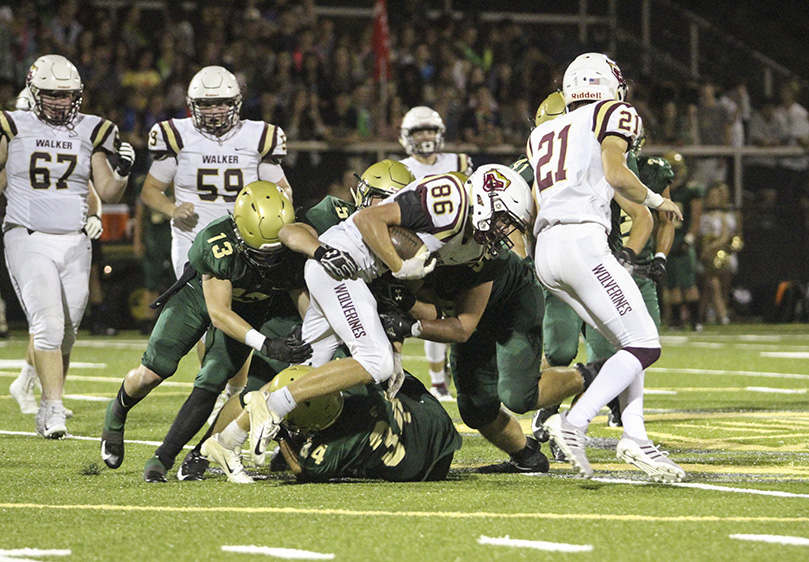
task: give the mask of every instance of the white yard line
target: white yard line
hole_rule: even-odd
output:
[[[507,535],[504,537],[494,538],[481,535],[477,541],[479,544],[486,545],[503,546],[523,548],[529,548],[546,551],[555,552],[590,552],[594,549],[592,545],[577,545],[562,543],[555,543],[543,541],[512,539]]]
[[[26,363],[25,359],[15,359],[11,360],[0,360],[0,369],[21,369]],[[71,368],[86,369],[103,369],[107,368],[107,364],[103,363],[75,362],[71,362],[70,366]]]
[[[809,375],[803,374],[775,372],[743,371],[719,370],[694,369],[686,368],[673,368],[651,367],[646,372],[653,373],[684,374],[694,374],[716,376],[736,376],[755,377],[792,379],[809,380]]]
[[[809,359],[809,351],[803,352],[786,352],[780,351],[778,352],[761,352],[762,357],[776,358],[799,359]]]
[[[733,539],[786,545],[803,546],[809,546],[809,539],[801,537],[774,535],[742,534],[733,534],[728,536]]]
[[[688,488],[733,493],[738,493],[769,496],[787,498],[798,498],[809,499],[809,494],[799,494],[774,490],[760,490],[749,488],[739,488],[697,483],[682,482],[666,484],[668,486]],[[607,478],[593,478],[594,481],[609,483],[645,485],[654,484],[651,482],[623,479]]]
[[[760,387],[746,387],[745,390],[755,392],[770,393],[793,394],[803,394],[807,393],[807,389],[784,389],[780,388]]]
[[[34,432],[0,430],[0,435],[13,435],[38,437],[38,434]],[[94,441],[100,441],[100,436],[94,437],[73,435],[68,433],[67,437],[65,439],[71,440]],[[136,440],[131,440],[127,439],[124,444],[138,444],[154,446],[160,446],[163,442]],[[190,449],[193,447],[187,445],[185,448]]]
[[[335,555],[331,553],[327,554],[303,550],[284,548],[249,545],[241,545],[231,546],[225,545],[220,548],[226,552],[253,554],[261,554],[278,558],[287,559],[314,560],[330,560],[335,558]]]

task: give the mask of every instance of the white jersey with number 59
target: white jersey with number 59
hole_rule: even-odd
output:
[[[606,231],[610,230],[610,203],[615,192],[605,179],[601,158],[601,142],[609,135],[616,135],[625,139],[630,147],[640,133],[642,126],[641,119],[634,107],[623,101],[609,100],[589,104],[538,126],[530,135],[527,145],[527,155],[535,173],[534,189],[539,208],[534,227],[535,236],[544,229],[557,224],[578,224],[592,222],[602,225]]]

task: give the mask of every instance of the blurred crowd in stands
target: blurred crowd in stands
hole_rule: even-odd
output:
[[[428,10],[424,0],[389,0],[390,78],[382,81],[374,76],[373,24],[367,15],[319,15],[316,0],[223,0],[192,2],[94,2],[86,0],[0,0],[0,102],[8,109],[23,86],[29,66],[40,54],[59,53],[76,63],[85,85],[82,111],[106,117],[119,125],[123,139],[144,151],[149,130],[156,121],[187,115],[185,95],[190,79],[203,65],[223,65],[233,72],[243,85],[243,118],[264,120],[282,126],[290,141],[324,140],[335,150],[355,142],[396,142],[403,113],[415,105],[428,105],[440,113],[447,128],[445,140],[478,146],[477,166],[492,160],[485,155],[488,148],[509,144],[520,152],[529,134],[537,104],[560,86],[562,70],[582,50],[603,50],[603,45],[579,45],[573,26],[538,26],[507,19],[496,23],[479,21],[472,9],[461,18]],[[630,82],[630,100],[643,117],[648,145],[809,146],[809,119],[797,81],[777,84],[775,98],[752,99],[743,77],[730,84],[655,80],[624,69]],[[809,156],[763,157],[745,160],[745,194],[760,212],[755,221],[775,221],[779,204],[795,211],[803,227],[809,222]],[[354,180],[351,172],[365,167],[347,157],[327,162],[325,175],[314,171],[322,162],[316,154],[297,155],[293,149],[285,166],[305,168],[314,178],[288,172],[299,203],[317,200],[327,191],[343,195]],[[705,186],[731,181],[729,158],[699,158],[690,163],[691,179]],[[141,174],[148,170],[149,158],[137,159]],[[473,2],[473,9],[487,8],[485,4]],[[733,195],[722,205],[734,206]]]

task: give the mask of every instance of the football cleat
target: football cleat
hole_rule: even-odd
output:
[[[223,390],[218,396],[213,409],[207,421],[209,426],[213,426],[214,423],[222,408],[223,408],[229,397],[228,396],[227,390]]]
[[[65,422],[65,417],[64,408],[61,404],[48,406],[42,405],[41,404],[37,412],[35,420],[37,433],[48,439],[61,439],[65,437],[67,433]]]
[[[620,403],[617,397],[608,403],[609,412],[608,415],[608,427],[622,427],[623,425],[621,415]]]
[[[37,401],[34,395],[34,387],[38,379],[35,374],[31,375],[21,372],[19,376],[12,382],[9,388],[10,394],[18,403],[22,414],[36,414],[39,408]]]
[[[649,440],[640,440],[624,434],[617,445],[617,458],[641,469],[656,482],[665,483],[681,482],[685,477],[686,473],[681,467],[672,461]]]
[[[585,454],[585,447],[587,439],[585,435],[584,430],[569,423],[566,418],[566,413],[552,415],[545,423],[544,427],[549,434],[550,438],[554,441],[570,464],[585,478],[591,478],[593,474],[593,470]]]
[[[532,419],[532,424],[531,428],[534,437],[538,442],[543,443],[549,441],[549,435],[543,426],[543,425],[547,419],[558,412],[560,406],[556,406],[547,408],[542,408],[536,411]]]
[[[146,461],[143,472],[143,478],[145,482],[152,483],[163,483],[167,482],[166,476],[168,469],[160,460],[156,455]]]
[[[199,481],[203,480],[204,475],[209,465],[209,461],[198,451],[195,449],[189,452],[185,457],[178,470],[177,475],[178,480],[183,481]]]
[[[108,403],[105,415],[105,419],[101,437],[101,455],[102,459],[109,468],[116,469],[121,466],[124,459],[124,422],[113,414],[113,407],[115,398]]]
[[[430,393],[438,400],[442,402],[448,401],[452,401],[453,398],[445,382],[440,384],[433,384],[430,388]]]
[[[219,442],[219,434],[215,434],[205,440],[202,445],[201,452],[204,457],[220,466],[227,476],[230,482],[246,484],[247,483],[254,483],[254,479],[246,472],[241,460],[241,451],[228,449]]]
[[[250,423],[250,432],[249,436],[251,455],[256,466],[263,466],[266,461],[266,452],[269,441],[279,432],[281,419],[277,414],[269,409],[266,401],[269,395],[268,391],[254,391],[246,394],[244,398],[245,408],[249,415]]]
[[[537,440],[530,436],[527,437],[526,448],[514,455],[507,461],[500,463],[480,467],[473,472],[479,473],[547,473],[549,470],[549,463],[548,459],[541,451],[541,446]]]

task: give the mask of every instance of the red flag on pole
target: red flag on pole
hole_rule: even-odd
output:
[[[390,41],[387,12],[386,0],[375,0],[373,15],[373,31],[372,44],[375,57],[374,72],[374,77],[377,81],[382,80],[384,81],[390,78]]]

